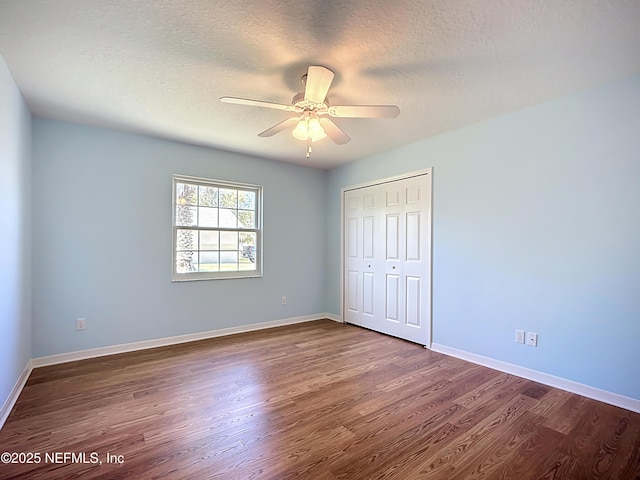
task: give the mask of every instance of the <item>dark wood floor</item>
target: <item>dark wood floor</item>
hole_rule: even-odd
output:
[[[602,479],[623,480],[640,478],[640,415],[427,350],[419,346],[358,328],[324,320],[203,341],[35,369],[0,434],[0,451],[40,453],[40,464],[0,464],[0,478],[24,479],[278,479],[466,479]]]

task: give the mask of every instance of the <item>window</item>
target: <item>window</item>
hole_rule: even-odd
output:
[[[198,178],[173,175],[173,281],[247,277],[262,276],[262,242],[261,207],[262,187],[251,185],[223,182]]]

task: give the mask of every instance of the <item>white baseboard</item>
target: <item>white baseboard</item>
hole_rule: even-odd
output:
[[[11,392],[0,410],[0,429],[1,429],[9,416],[11,411],[24,387],[33,368],[33,364],[32,360],[29,360]]]
[[[559,377],[520,366],[446,346],[444,345],[433,343],[431,349],[436,352],[444,354],[507,373],[586,397],[635,412],[640,414],[640,400],[607,391]]]
[[[325,313],[325,318],[335,321],[335,322],[344,323],[341,315],[331,314],[329,313]]]
[[[296,317],[248,325],[213,330],[191,334],[182,335],[103,347],[34,358],[32,362],[33,368],[104,356],[178,344],[223,336],[247,332],[271,328],[330,318],[328,313],[319,314]]]

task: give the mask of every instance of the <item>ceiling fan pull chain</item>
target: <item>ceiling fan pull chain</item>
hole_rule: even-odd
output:
[[[306,158],[309,159],[312,151],[312,145],[311,147],[312,141],[313,140],[309,137],[307,140],[307,149]]]

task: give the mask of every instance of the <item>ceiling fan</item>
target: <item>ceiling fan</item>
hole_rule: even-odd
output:
[[[322,66],[310,66],[307,72],[302,78],[304,86],[304,91],[298,93],[294,96],[290,105],[233,97],[220,97],[222,102],[276,109],[294,113],[295,115],[277,124],[258,134],[261,137],[269,137],[289,128],[293,128],[292,133],[295,138],[307,141],[307,159],[311,152],[311,143],[321,140],[327,136],[337,144],[341,145],[351,141],[350,137],[328,117],[341,118],[396,118],[400,112],[399,107],[392,105],[342,105],[338,106],[330,104],[327,94],[334,77],[334,72]]]

